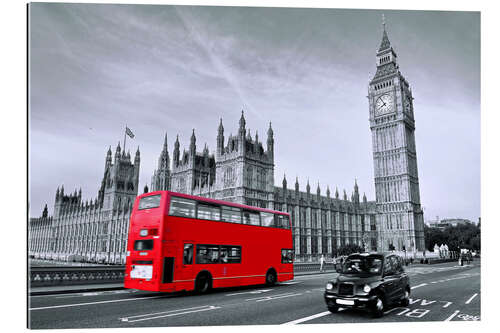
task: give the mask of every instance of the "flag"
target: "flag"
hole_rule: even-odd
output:
[[[130,138],[134,138],[135,135],[134,135],[130,129],[126,126],[126,133]]]

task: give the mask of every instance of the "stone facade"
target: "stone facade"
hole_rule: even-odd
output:
[[[72,260],[108,263],[125,263],[125,257],[130,213],[136,196],[138,192],[140,153],[138,148],[133,164],[129,153],[121,152],[120,144],[118,144],[113,163],[111,148],[109,148],[106,158],[104,176],[96,199],[84,203],[81,199],[81,191],[66,195],[63,186],[56,191],[53,217],[43,216],[37,219],[31,219],[29,229],[29,254],[36,258],[59,260]]]
[[[194,129],[191,136],[189,151],[184,149],[181,155],[178,137],[174,145],[172,169],[169,164],[159,164],[159,168],[154,171],[151,182],[153,191],[160,190],[168,190],[288,212],[292,216],[294,244],[296,259],[300,261],[318,260],[321,253],[332,257],[339,247],[348,244],[355,244],[370,250],[378,250],[375,202],[367,202],[365,195],[360,203],[358,187],[356,183],[349,201],[346,191],[341,199],[336,189],[335,197],[331,197],[329,187],[324,197],[318,184],[315,195],[311,193],[308,181],[305,192],[299,191],[299,182],[297,178],[294,190],[288,190],[285,176],[281,187],[274,186],[274,133],[270,124],[267,131],[266,150],[257,133],[253,139],[246,127],[246,120],[242,111],[236,136],[230,135],[225,143],[223,122],[221,118],[217,132],[217,148],[215,154],[210,155],[206,144],[202,152],[196,152],[196,139]],[[165,142],[160,157],[168,155],[167,142]],[[171,175],[170,180],[160,181],[158,175]]]

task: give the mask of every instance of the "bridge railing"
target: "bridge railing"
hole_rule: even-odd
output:
[[[95,266],[71,267],[51,266],[53,267],[31,267],[29,271],[30,287],[54,286],[75,285],[100,284],[113,283],[123,283],[125,266],[121,265],[115,266],[103,266],[99,267]],[[320,272],[320,263],[296,263],[294,266],[294,273]],[[324,269],[330,271],[334,271],[334,265],[331,263],[326,263]]]
[[[123,266],[107,266],[97,267],[93,266],[81,267],[58,267],[31,267],[29,271],[30,286],[33,287],[49,286],[72,285],[100,284],[107,283],[123,283],[125,267]]]

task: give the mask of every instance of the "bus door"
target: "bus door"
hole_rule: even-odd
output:
[[[175,259],[176,255],[176,250],[178,246],[176,242],[171,240],[166,240],[164,245],[162,260],[162,276],[161,283],[172,283],[174,280],[174,273],[176,273],[175,276],[177,276],[176,270],[181,267],[177,264]]]
[[[180,270],[178,279],[184,281],[189,280],[193,280],[196,278],[192,275],[194,274],[194,270],[193,266],[194,262],[194,241],[187,240],[182,242],[181,250],[182,252],[181,256],[179,257],[182,261],[181,265],[179,265]]]

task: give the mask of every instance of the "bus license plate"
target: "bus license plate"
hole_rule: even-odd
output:
[[[131,278],[149,279],[153,278],[152,277],[153,266],[147,265],[136,265],[130,273]]]
[[[352,300],[337,299],[336,302],[337,304],[346,305],[354,305],[354,301]]]

